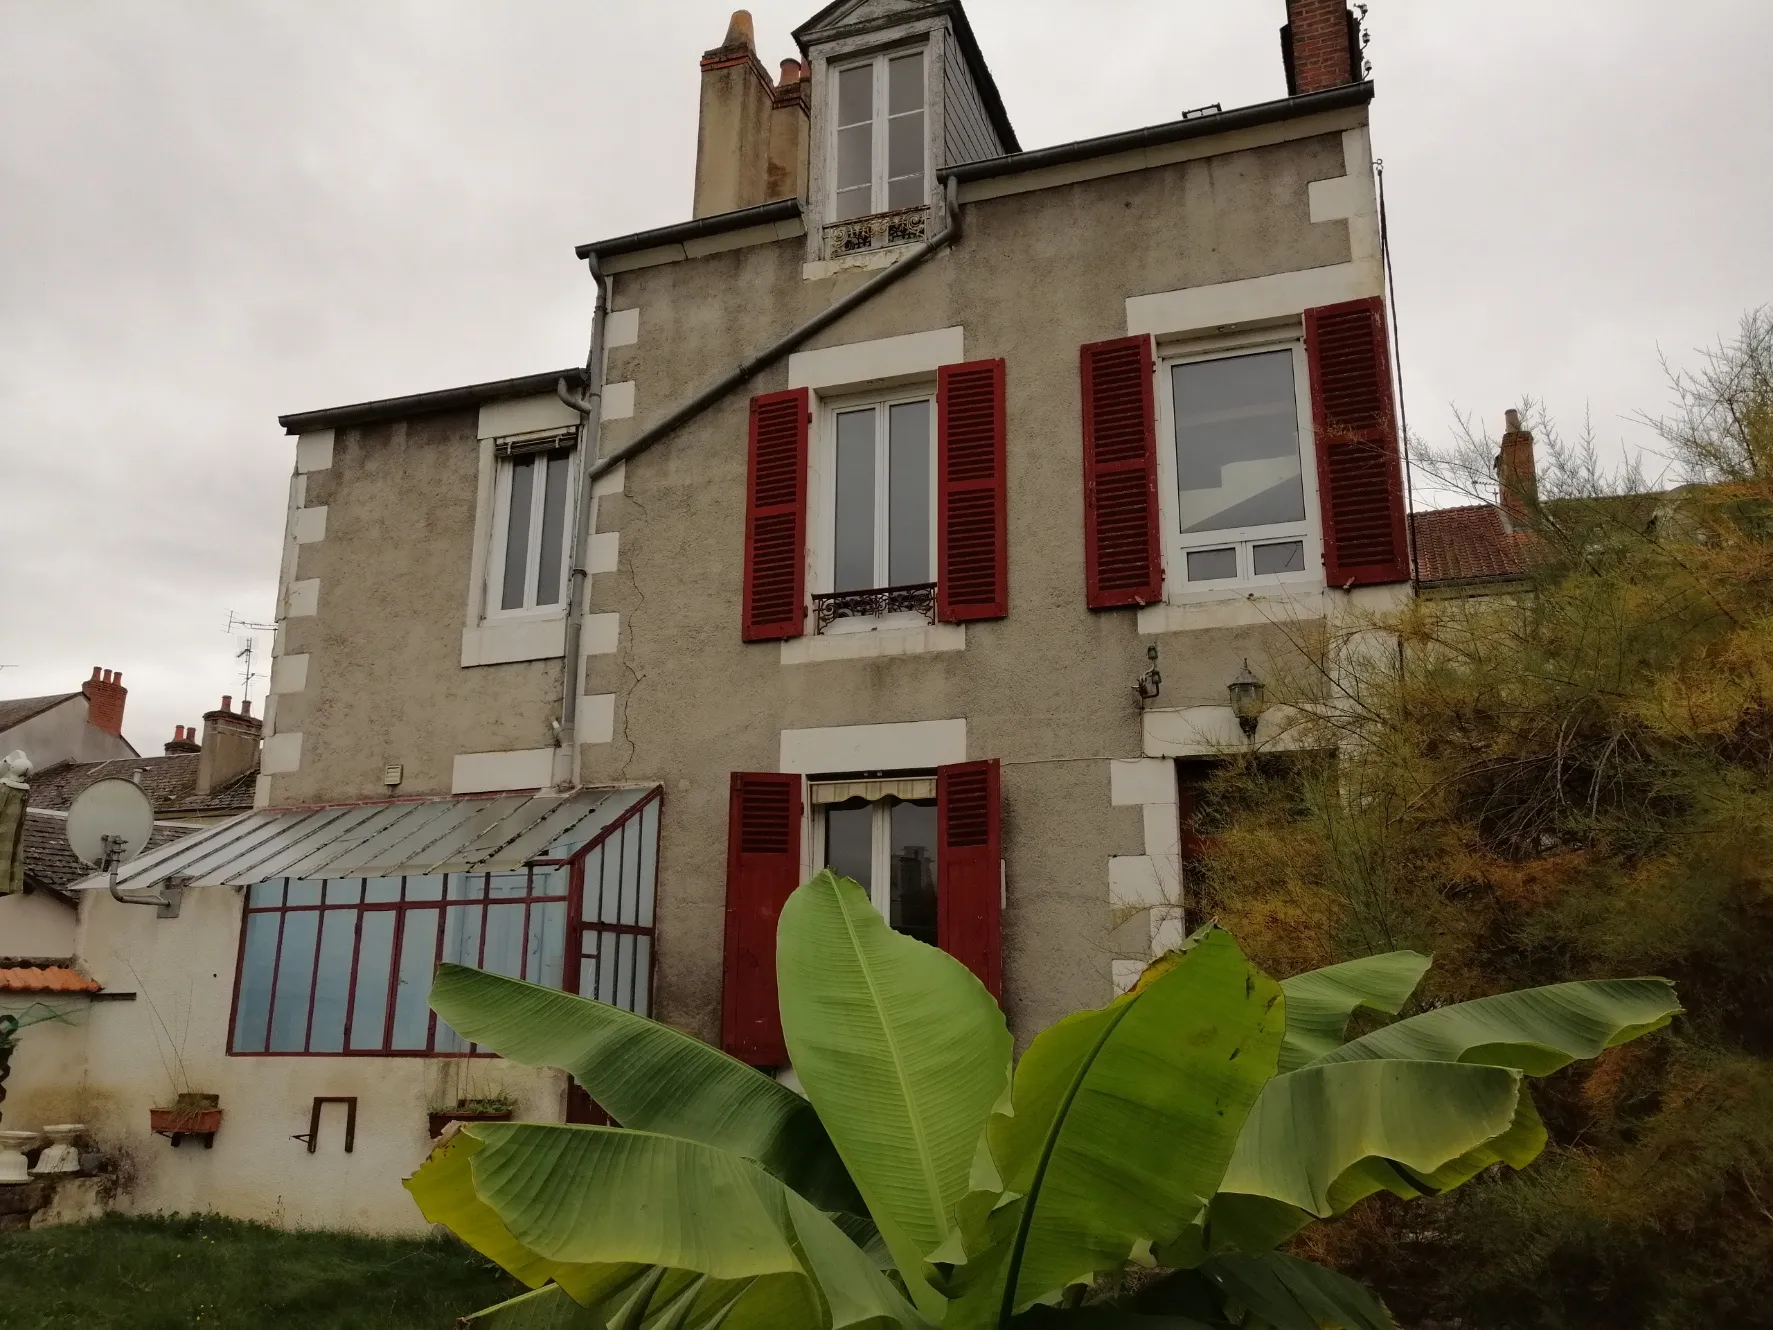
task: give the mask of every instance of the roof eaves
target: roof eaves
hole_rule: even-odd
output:
[[[1013,174],[1294,119],[1313,114],[1366,104],[1373,98],[1373,83],[1366,81],[1316,92],[1088,139],[940,168],[937,175],[963,182]]]
[[[717,235],[754,226],[800,218],[801,206],[798,198],[786,198],[625,235],[579,245],[574,250],[579,259],[604,258]]]
[[[416,394],[278,416],[278,423],[291,435],[432,413],[516,397],[531,396],[552,391],[561,377],[576,385],[584,373],[581,367],[564,369]]]

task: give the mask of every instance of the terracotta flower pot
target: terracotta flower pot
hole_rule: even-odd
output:
[[[218,1107],[180,1106],[150,1109],[150,1124],[152,1132],[169,1137],[176,1148],[187,1135],[202,1136],[205,1148],[212,1148],[214,1135],[221,1124],[224,1112]]]

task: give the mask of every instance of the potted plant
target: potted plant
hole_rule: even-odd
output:
[[[173,1107],[150,1108],[150,1126],[154,1133],[169,1137],[175,1148],[179,1146],[185,1136],[201,1136],[205,1149],[212,1148],[214,1135],[221,1125],[223,1111],[219,1108],[219,1095],[194,1092],[178,1093]]]
[[[449,1122],[507,1121],[511,1119],[517,1106],[514,1097],[503,1093],[497,1093],[486,1096],[458,1099],[454,1108],[431,1110],[428,1114],[428,1131],[431,1138],[439,1137]]]

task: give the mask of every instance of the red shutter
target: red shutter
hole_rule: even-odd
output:
[[[777,923],[783,904],[799,883],[801,850],[801,777],[795,774],[732,773],[730,798],[723,996],[723,1048],[732,1055],[755,1066],[775,1066],[787,1063],[777,995],[776,956]]]
[[[1005,362],[1000,359],[942,366],[939,371],[937,407],[938,429],[938,567],[937,610],[940,621],[949,622],[1003,617],[1007,612],[1007,556],[1005,462]]]
[[[1149,337],[1139,336],[1086,345],[1081,348],[1087,600],[1091,609],[1152,603],[1162,598],[1152,345]]]
[[[941,948],[967,965],[995,997],[1001,997],[1001,898],[1000,767],[997,759],[943,766],[937,769],[938,913],[938,941]]]
[[[1392,583],[1409,580],[1403,493],[1383,302],[1376,297],[1304,311],[1322,518],[1326,580],[1332,586]]]
[[[754,396],[750,402],[749,453],[744,580],[743,639],[749,641],[784,639],[801,635],[805,614],[806,506],[810,401],[807,389]]]

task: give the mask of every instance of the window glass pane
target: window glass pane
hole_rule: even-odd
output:
[[[273,973],[281,915],[275,913],[249,914],[245,920],[245,939],[240,963],[239,992],[232,1048],[237,1052],[265,1052]],[[279,879],[275,885],[280,892],[282,883]]]
[[[864,124],[837,131],[837,186],[840,191],[869,186],[872,182],[872,125]]]
[[[923,57],[921,53],[895,58],[889,62],[889,115],[897,115],[904,112],[921,110],[923,106]]]
[[[526,600],[530,525],[535,465],[533,456],[511,460],[510,465],[510,503],[507,527],[505,561],[503,572],[501,606],[505,609],[524,608]]]
[[[891,846],[890,925],[933,946],[937,944],[937,891],[935,855],[937,812],[934,800],[893,803],[889,815]]]
[[[922,206],[926,201],[922,174],[917,174],[891,179],[888,188],[887,209],[892,210]]]
[[[489,874],[491,897],[497,899],[523,898],[529,891],[529,879],[528,870],[516,871]]]
[[[607,1003],[615,1004],[617,1000],[617,987],[620,970],[620,934],[599,934],[598,943],[599,961],[597,973],[597,987],[594,996]]]
[[[1256,545],[1252,547],[1253,571],[1255,575],[1261,575],[1304,571],[1304,546],[1302,541],[1290,541]]]
[[[835,221],[844,221],[868,215],[872,210],[872,193],[871,186],[860,186],[841,191],[837,195]]]
[[[924,162],[923,112],[916,112],[910,115],[894,117],[890,120],[888,130],[888,173],[890,178],[922,174]]]
[[[563,980],[566,903],[561,900],[533,905],[530,912],[523,978],[553,989],[561,987]]]
[[[253,884],[249,889],[249,906],[255,908],[276,907],[282,903],[284,884],[284,879],[279,878]]]
[[[272,1052],[301,1051],[305,1043],[320,915],[317,911],[301,911],[285,915],[268,1047]]]
[[[474,967],[480,966],[483,906],[477,904],[450,909],[445,912],[443,944],[441,958],[444,962]]]
[[[486,896],[486,875],[481,873],[466,874],[458,873],[447,875],[447,898],[453,901],[462,900],[480,900]]]
[[[837,125],[846,126],[872,121],[873,112],[873,66],[869,64],[842,70],[838,76]]]
[[[873,826],[873,806],[858,800],[852,800],[840,805],[829,806],[826,811],[826,832],[825,863],[836,873],[854,880],[866,890],[870,889],[872,880]]]
[[[1222,530],[1302,520],[1305,515],[1292,352],[1278,351],[1175,366],[1172,375],[1182,531],[1187,532]]]
[[[395,926],[399,915],[393,911],[372,911],[363,913],[359,940],[356,985],[352,1008],[350,1046],[353,1050],[371,1050],[383,1047],[386,1023]],[[397,883],[399,879],[381,879]]]
[[[570,869],[564,865],[552,867],[538,867],[532,870],[530,893],[532,897],[558,896],[565,897],[570,892]]]
[[[638,935],[634,940],[636,952],[636,969],[637,975],[635,1000],[632,1010],[643,1016],[650,1016],[652,937]]]
[[[600,946],[606,936],[596,932],[588,931],[583,934],[583,953],[580,961],[579,984],[578,992],[580,996],[594,998],[598,997],[598,979],[601,959]]]
[[[647,805],[640,814],[641,830],[641,846],[638,923],[646,927],[653,927],[656,890],[656,868],[660,803],[656,800]]]
[[[896,404],[889,408],[889,517],[888,584],[896,587],[931,581],[929,562],[930,524],[930,405],[927,401]]]
[[[600,846],[587,854],[583,864],[583,888],[581,904],[581,919],[588,922],[599,920],[601,907],[601,890],[604,847]]]
[[[834,591],[869,590],[877,585],[875,573],[875,410],[866,410],[840,413],[837,417],[834,540]]]
[[[362,891],[362,879],[339,879],[327,881],[325,885],[325,903],[329,905],[355,905],[360,902]]]
[[[639,924],[641,836],[642,828],[637,818],[625,824],[621,831],[622,847],[622,896],[620,922],[631,925]]]
[[[488,906],[486,911],[484,957],[481,967],[492,973],[521,978],[525,946],[525,904],[518,902],[509,904]]]
[[[434,909],[405,911],[396,989],[393,1026],[387,1047],[398,1050],[423,1050],[426,1046],[429,1027],[428,993],[434,971],[439,911]]]
[[[444,879],[440,874],[426,876],[410,876],[405,878],[405,901],[434,901],[441,900],[443,896]]]
[[[1187,552],[1187,581],[1194,582],[1234,578],[1237,574],[1237,556],[1235,547]]]
[[[399,900],[403,879],[397,877],[365,879],[365,903],[391,903]]]
[[[570,451],[563,450],[546,454],[546,485],[543,510],[536,601],[537,606],[558,604],[562,599],[561,571],[563,558],[565,509],[567,497]]]
[[[287,884],[287,895],[285,903],[289,906],[311,906],[320,904],[322,897],[322,882],[317,880],[289,880]]]
[[[338,1052],[343,1049],[347,1007],[349,1001],[353,949],[359,912],[355,910],[328,910],[323,913],[311,1032],[307,1048],[313,1052]]]

